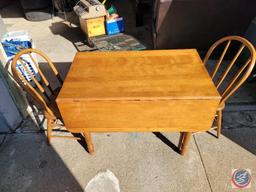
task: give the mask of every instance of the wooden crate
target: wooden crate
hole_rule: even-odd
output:
[[[83,31],[87,36],[88,37],[92,37],[102,35],[106,34],[105,33],[105,23],[104,25],[105,18],[103,17],[98,17],[100,18],[86,19],[81,19],[80,17],[80,24],[81,28]]]

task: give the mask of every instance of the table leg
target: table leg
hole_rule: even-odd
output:
[[[180,136],[178,145],[178,149],[181,150],[182,145],[184,138],[185,132],[180,132]]]
[[[92,154],[90,155],[94,154],[94,147],[92,139],[91,134],[90,132],[83,132],[84,137],[87,145],[87,147],[89,154]]]
[[[53,119],[49,118],[47,120],[47,135],[48,145],[50,145],[52,133],[53,123],[54,123]]]
[[[181,155],[185,155],[187,151],[189,143],[192,133],[191,132],[187,132],[185,133],[184,134],[184,138],[182,144],[181,151]]]
[[[222,120],[222,110],[221,110],[217,112],[218,117],[217,118],[217,138],[219,138],[221,134],[221,128],[222,124],[221,126]]]

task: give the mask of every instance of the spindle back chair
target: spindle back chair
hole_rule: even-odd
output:
[[[219,138],[221,133],[222,116],[222,112],[225,106],[225,103],[230,96],[244,83],[251,73],[254,67],[256,58],[256,54],[254,46],[250,42],[244,38],[239,36],[229,36],[222,38],[215,42],[209,49],[203,61],[204,64],[206,65],[212,55],[216,49],[224,44],[224,49],[218,61],[217,62],[215,67],[210,75],[218,90],[221,96],[221,100],[215,116],[215,121],[217,126],[212,128],[217,129],[217,138]],[[240,46],[237,52],[231,61],[223,71],[221,69],[222,65],[227,64],[224,62],[224,58],[232,42],[237,42]],[[181,154],[184,154],[186,151],[181,143],[188,141],[191,136],[191,133],[185,132],[181,132],[179,143],[179,149],[181,150]],[[238,61],[239,55],[241,58],[241,54],[243,57],[247,56],[245,63],[239,63],[239,68],[237,73],[231,74],[231,69],[235,66],[234,64]],[[250,53],[242,55],[241,53],[246,50]],[[228,75],[232,75],[230,83],[229,81]],[[217,76],[218,73],[218,78]]]
[[[225,106],[225,103],[230,96],[244,83],[251,73],[254,67],[256,58],[256,54],[254,46],[250,42],[244,38],[239,36],[229,36],[222,38],[213,44],[208,51],[203,61],[205,65],[206,65],[216,48],[224,44],[225,46],[223,51],[219,58],[213,71],[210,75],[214,82],[222,98],[221,99],[218,110],[216,114],[217,130],[217,137],[219,138],[221,132],[222,112]],[[223,72],[220,70],[222,65],[227,64],[224,62],[224,58],[227,52],[230,47],[231,43],[235,43],[233,42],[240,43],[239,48],[237,52],[231,61]],[[233,74],[231,74],[232,67],[234,68],[235,64],[241,56],[246,61],[242,63],[240,61],[238,70]],[[247,49],[247,54],[241,54]],[[232,76],[231,80],[229,81],[228,75]],[[217,73],[219,78],[217,80]],[[224,86],[225,79],[226,82]],[[222,89],[220,92],[220,87]]]
[[[57,126],[56,121],[57,119],[61,118],[58,112],[57,107],[55,103],[55,97],[58,93],[59,88],[63,85],[63,81],[61,78],[60,74],[48,56],[41,51],[36,49],[25,49],[21,51],[13,58],[11,66],[12,73],[15,80],[37,103],[43,110],[45,116],[47,120],[47,136],[49,144],[52,137],[61,137],[79,139],[81,138],[56,135],[52,135],[52,129]],[[54,75],[56,80],[58,81],[59,87],[53,90],[52,86],[47,78],[45,74],[40,67],[40,65],[35,59],[34,55],[38,55],[49,65],[50,69]],[[33,73],[36,71],[31,72],[32,64],[36,68],[37,74]],[[30,82],[23,74],[26,73],[30,78]],[[23,68],[17,67],[18,62]],[[24,58],[25,54],[29,60]],[[37,76],[41,77],[38,80]],[[23,73],[22,75],[22,70],[24,70]],[[48,74],[50,71],[47,71]]]

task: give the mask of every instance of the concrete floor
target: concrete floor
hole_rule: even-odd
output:
[[[93,138],[96,151],[95,155],[89,155],[85,149],[84,145],[73,140],[61,139],[53,139],[51,147],[47,145],[46,138],[44,133],[37,133],[38,128],[31,123],[26,123],[20,128],[16,134],[0,135],[0,167],[1,171],[0,178],[0,191],[83,191],[91,180],[99,173],[108,170],[112,172],[119,181],[119,187],[121,191],[138,192],[159,191],[163,192],[176,191],[198,192],[215,191],[213,192],[226,191],[233,191],[230,181],[232,169],[241,168],[246,168],[251,170],[253,179],[256,177],[256,143],[255,141],[256,129],[251,127],[240,129],[233,123],[232,128],[227,125],[229,117],[237,116],[236,112],[224,113],[224,126],[222,138],[218,139],[207,133],[201,133],[195,134],[191,141],[190,145],[189,152],[186,156],[182,156],[177,153],[175,147],[178,141],[179,135],[176,133],[161,133],[164,135],[149,133],[115,133],[93,134]],[[245,191],[255,191],[256,187],[255,179],[253,180],[252,187]],[[94,190],[94,192],[109,191],[107,187]]]
[[[105,191],[109,192],[114,191],[133,192],[168,192],[172,191],[197,192],[203,192],[212,191],[217,192],[234,191],[231,186],[231,175],[232,169],[241,168],[251,169],[253,181],[251,188],[245,191],[256,191],[256,142],[255,137],[256,111],[234,111],[224,113],[223,134],[219,140],[207,133],[199,133],[193,136],[190,144],[189,153],[183,157],[176,152],[175,146],[178,142],[179,133],[164,133],[160,134],[146,133],[115,133],[93,134],[93,138],[96,151],[95,155],[91,156],[86,152],[84,145],[72,140],[58,139],[53,139],[51,147],[46,144],[46,138],[44,133],[38,133],[39,129],[28,119],[15,134],[0,134],[0,191],[7,192],[40,191],[69,192],[88,191],[101,192]],[[1,13],[8,30],[20,30],[25,29],[29,31],[37,47],[49,55],[56,64],[66,73],[74,56],[76,49],[72,42],[84,38],[74,23],[72,28],[68,28],[68,23],[57,17],[47,21],[39,22],[30,22],[23,19],[19,10],[9,11],[16,8],[11,6],[6,9],[2,9]],[[92,183],[105,177],[109,173],[112,183],[103,184],[102,181],[95,184],[97,189],[91,187]]]
[[[8,6],[1,10],[1,15],[6,26],[8,31],[27,30],[31,36],[35,43],[35,47],[39,49],[48,54],[51,59],[55,62],[70,62],[73,60],[74,56],[77,51],[73,43],[81,39],[81,40],[85,39],[83,34],[77,25],[77,21],[73,15],[69,15],[68,18],[71,22],[71,28],[70,26],[70,22],[64,21],[59,17],[54,17],[49,20],[38,22],[31,22],[24,19],[23,13],[21,9],[16,5],[14,0],[14,3]]]

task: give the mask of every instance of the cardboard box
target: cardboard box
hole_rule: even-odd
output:
[[[124,20],[121,16],[120,18],[109,20],[106,21],[106,30],[108,35],[111,35],[119,33],[124,31]]]
[[[104,17],[100,17],[98,18],[88,19],[84,19],[80,18],[80,24],[81,28],[83,31],[88,37],[92,37],[102,35],[106,34],[105,33],[105,27],[104,23],[105,19]]]

